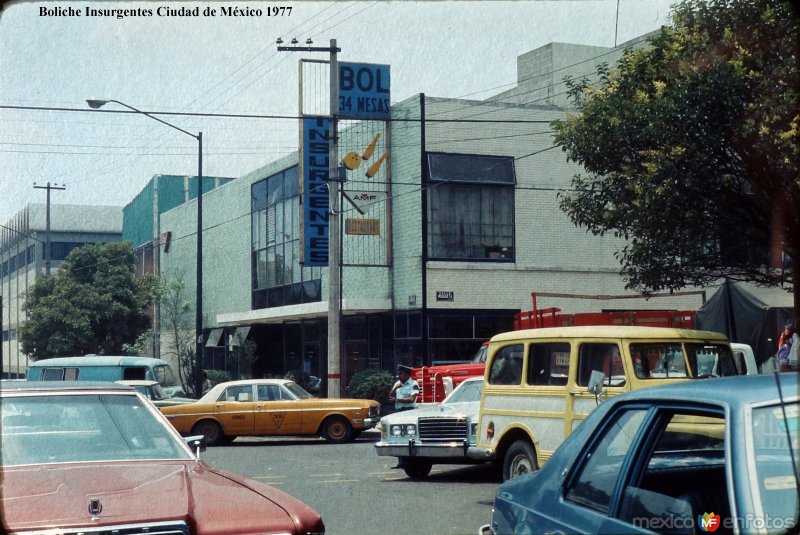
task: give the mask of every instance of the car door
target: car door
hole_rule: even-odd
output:
[[[725,430],[725,415],[717,408],[686,404],[624,406],[606,418],[605,423],[590,440],[571,468],[563,486],[559,501],[558,514],[564,533],[667,533],[676,535],[689,534],[702,530],[698,522],[721,522],[730,516],[729,494],[727,488]],[[731,533],[722,526],[718,533]]]
[[[257,388],[257,400],[255,406],[255,425],[257,434],[274,436],[300,434],[302,427],[302,412],[296,399],[285,389],[279,384],[259,384]]]
[[[214,413],[221,424],[226,435],[250,435],[254,433],[254,418],[255,406],[253,385],[248,384],[244,385],[232,385],[225,389],[214,404]]]

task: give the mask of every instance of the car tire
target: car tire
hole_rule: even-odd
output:
[[[192,434],[197,435],[204,435],[206,444],[208,446],[214,446],[223,442],[224,433],[222,427],[216,422],[212,420],[202,420],[196,424],[192,429]]]
[[[424,461],[406,458],[404,463],[403,468],[407,476],[414,479],[424,478],[428,476],[432,468],[432,463],[428,461]]]
[[[519,440],[511,444],[506,453],[504,459],[502,476],[504,481],[538,470],[538,466],[534,449],[526,440]]]
[[[323,435],[327,442],[337,444],[344,443],[350,441],[353,434],[353,430],[352,426],[348,420],[340,416],[334,416],[325,420],[323,427]]]

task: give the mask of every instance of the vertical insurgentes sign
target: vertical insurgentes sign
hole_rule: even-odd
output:
[[[330,119],[325,117],[303,117],[302,124],[303,222],[303,266],[328,266],[329,226],[329,193],[327,185],[329,173]]]

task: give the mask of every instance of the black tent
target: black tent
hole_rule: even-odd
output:
[[[777,352],[777,340],[787,321],[793,318],[793,295],[779,287],[761,287],[748,283],[726,281],[697,312],[696,321],[696,328],[725,333],[732,342],[745,343],[752,347],[759,365]]]

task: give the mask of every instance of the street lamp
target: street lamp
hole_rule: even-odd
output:
[[[150,114],[118,100],[86,99],[89,108],[97,109],[110,102],[120,105],[157,121],[194,138],[198,141],[198,183],[197,206],[197,247],[196,270],[196,313],[195,332],[196,348],[194,374],[195,384],[195,393],[198,397],[202,395],[203,385],[202,373],[203,337],[202,314],[202,210],[203,188],[202,159],[202,131],[196,135]]]

